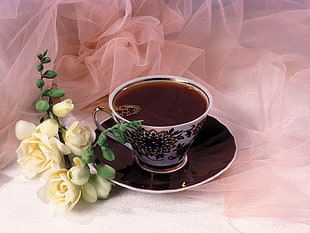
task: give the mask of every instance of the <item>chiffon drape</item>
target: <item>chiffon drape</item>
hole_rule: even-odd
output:
[[[58,77],[46,85],[66,89],[66,97],[74,99],[75,109],[71,117],[95,127],[89,114],[95,106],[106,102],[109,92],[122,82],[141,76],[159,74],[179,75],[199,81],[210,90],[214,98],[214,106],[211,113],[228,127],[236,138],[238,149],[237,158],[231,168],[216,180],[192,190],[177,194],[223,203],[225,216],[285,217],[290,220],[310,224],[310,191],[309,187],[310,167],[310,97],[310,44],[308,40],[310,33],[310,2],[305,0],[155,0],[134,1],[127,0],[58,0],[54,1],[14,0],[1,0],[0,5],[0,100],[0,169],[15,158],[15,150],[19,142],[14,137],[14,124],[19,118],[37,123],[40,117],[33,109],[39,92],[34,84],[38,74],[35,69],[37,63],[36,54],[49,48],[48,55],[54,59],[49,68],[58,71]]]

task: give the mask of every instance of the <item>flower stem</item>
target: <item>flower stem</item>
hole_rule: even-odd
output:
[[[69,156],[64,154],[63,157],[64,155],[65,165],[67,170],[69,170],[71,168],[71,164],[69,158]],[[59,140],[63,143],[64,143],[64,139],[63,139],[61,131],[58,131]],[[58,119],[57,120],[58,122]]]
[[[60,141],[65,144],[65,142],[63,138],[61,130],[62,132],[62,130],[66,128],[64,126],[60,124],[58,117],[52,112],[53,117],[57,122],[59,127],[58,132],[58,136]],[[69,156],[64,154],[63,157],[64,155],[65,164],[67,170],[68,168],[68,170],[72,167],[69,159]]]

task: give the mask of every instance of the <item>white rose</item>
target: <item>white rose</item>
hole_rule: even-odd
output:
[[[71,99],[67,99],[54,105],[53,106],[52,110],[55,115],[59,117],[64,117],[66,116],[73,110],[74,106]]]
[[[81,156],[83,151],[87,149],[94,141],[96,137],[95,131],[91,128],[87,126],[81,127],[78,126],[80,122],[76,121],[70,126],[68,130],[64,130],[62,135],[66,145],[72,152],[72,153],[76,155]]]
[[[76,185],[82,185],[89,181],[88,180],[90,175],[90,170],[87,164],[84,163],[79,157],[75,157],[74,159],[73,157],[73,162],[77,165],[72,167],[68,170],[68,171],[67,175],[71,182]]]
[[[39,133],[35,133],[30,137],[23,139],[16,151],[18,155],[18,160],[17,160],[21,167],[23,175],[27,178],[30,179],[41,175],[45,177],[51,172],[57,169],[64,167],[64,161],[63,157],[61,153],[65,154],[69,154],[70,150],[63,144],[54,137],[50,138],[45,134]]]
[[[32,137],[31,136],[33,133],[36,126],[35,125],[35,124],[22,120],[20,120],[16,122],[15,127],[15,133],[16,137],[20,140],[22,140],[28,137]]]
[[[43,133],[47,135],[49,139],[50,138],[56,136],[58,132],[59,126],[56,120],[54,119],[47,119],[45,120],[35,128],[34,132],[37,133]]]
[[[70,210],[76,205],[79,200],[81,195],[81,191],[78,186],[74,185],[68,178],[66,169],[60,169],[49,176],[46,184],[38,190],[37,195],[43,202],[48,203],[52,203],[62,210]]]

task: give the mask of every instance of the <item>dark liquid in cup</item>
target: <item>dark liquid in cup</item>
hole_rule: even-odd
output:
[[[204,113],[206,110],[208,105],[204,97],[190,85],[160,81],[150,82],[131,86],[121,91],[114,99],[114,109],[118,110],[127,108],[134,114],[123,115],[123,110],[119,110],[119,114],[129,121],[138,120],[143,120],[143,125],[162,126],[174,125],[187,122],[193,120]]]

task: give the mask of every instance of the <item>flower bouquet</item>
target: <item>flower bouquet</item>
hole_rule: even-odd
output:
[[[137,130],[141,129],[141,121],[134,121],[124,124],[117,124],[112,127],[105,130],[96,138],[96,133],[91,127],[85,126],[80,126],[78,121],[73,122],[69,127],[61,124],[60,118],[65,117],[75,108],[71,99],[66,99],[61,102],[55,103],[55,100],[65,96],[65,91],[61,89],[45,89],[45,82],[56,78],[57,74],[54,70],[45,70],[45,65],[51,62],[51,58],[46,56],[48,51],[47,50],[42,53],[38,54],[39,63],[36,68],[40,74],[40,78],[36,80],[36,85],[40,91],[39,99],[36,104],[36,110],[43,114],[38,125],[22,120],[18,121],[15,126],[15,132],[16,136],[21,142],[16,151],[18,156],[18,162],[21,168],[23,175],[28,179],[41,178],[47,183],[37,191],[39,199],[46,203],[52,203],[62,210],[71,210],[78,202],[82,198],[86,201],[91,203],[99,199],[107,199],[111,190],[113,185],[111,181],[115,176],[115,172],[114,168],[106,164],[100,163],[98,158],[94,154],[94,150],[97,146],[101,148],[102,155],[106,160],[110,161],[114,160],[115,156],[107,143],[107,133],[111,132],[119,142],[123,143],[127,142],[124,134],[128,126]]]

